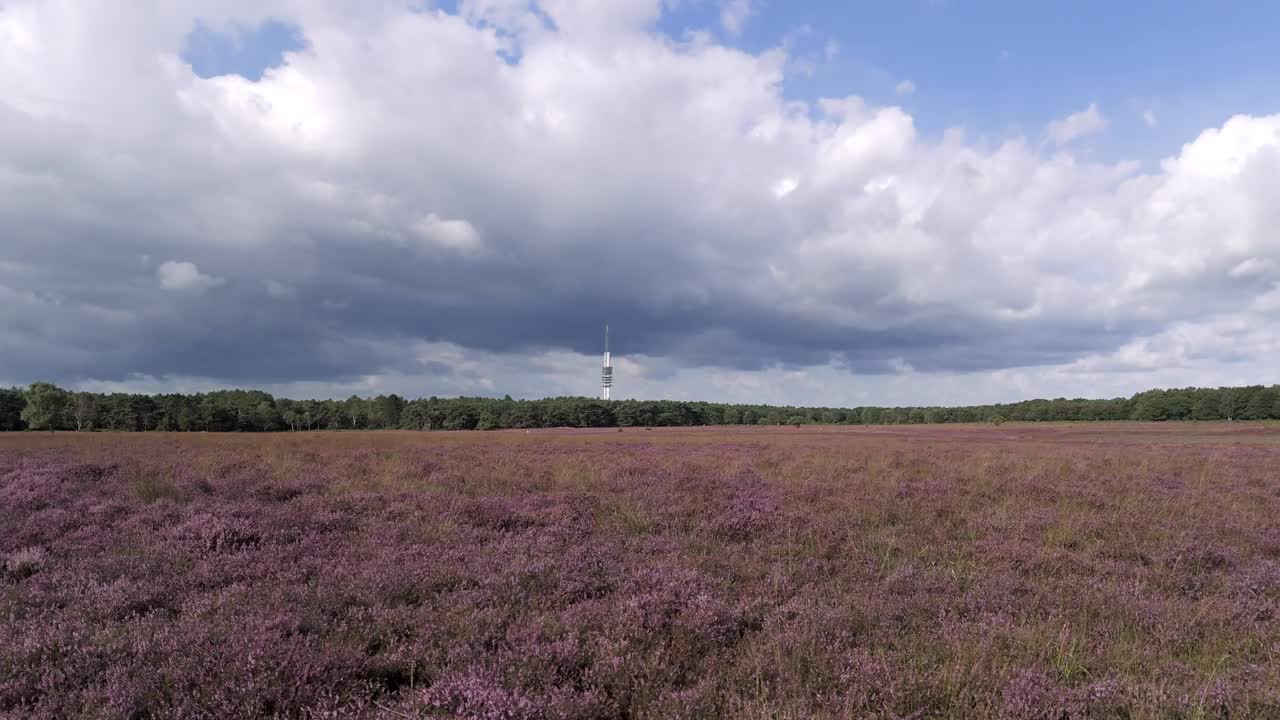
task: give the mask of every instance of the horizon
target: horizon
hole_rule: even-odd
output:
[[[0,143],[0,220],[11,230],[0,241],[0,388],[43,377],[69,390],[157,394],[252,388],[295,400],[385,395],[541,398],[598,396],[602,326],[612,326],[613,398],[804,407],[966,407],[1047,399],[1119,399],[1148,390],[1280,385],[1280,235],[1273,183],[1280,174],[1280,81],[1268,29],[1280,22],[1280,6],[1245,2],[1228,11],[1147,3],[1012,8],[992,1],[912,0],[885,7],[735,0],[336,2],[186,0],[121,8],[66,0],[17,0],[0,9]]]
[[[1261,389],[1280,392],[1280,384],[1258,384],[1214,386],[1154,387],[1140,390],[1128,395],[1107,397],[1063,396],[1026,397],[1013,400],[967,405],[941,404],[907,405],[782,405],[747,401],[743,402],[663,397],[603,399],[598,395],[566,395],[519,397],[510,395],[433,395],[403,396],[396,393],[386,393],[362,395],[355,393],[345,396],[286,397],[255,386],[223,387],[200,391],[158,393],[138,392],[132,393],[120,391],[112,393],[77,390],[50,384],[67,393],[86,393],[105,397],[111,394],[130,394],[154,397],[165,395],[191,396],[241,392],[262,392],[278,401],[301,402],[343,402],[354,398],[366,401],[395,396],[404,402],[474,400],[536,403],[557,400],[589,401],[599,403],[681,403],[699,405],[743,406],[824,410],[893,409],[963,409],[980,407],[1005,406],[1039,402],[1087,402],[1096,403],[1129,402],[1141,396],[1156,393],[1218,392]],[[0,386],[0,391],[9,389],[24,393],[32,386],[48,381],[36,381],[28,385]],[[1280,398],[1277,398],[1276,413],[1280,415]]]

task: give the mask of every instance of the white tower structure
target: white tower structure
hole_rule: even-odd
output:
[[[612,367],[609,349],[608,334],[608,327],[606,324],[605,333],[605,348],[603,357],[602,372],[602,385],[601,398],[606,401],[611,399],[611,390],[613,383]]]

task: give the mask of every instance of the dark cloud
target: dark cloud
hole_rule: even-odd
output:
[[[1154,357],[1255,361],[1270,340],[1251,334],[1247,349],[1214,345],[1235,324],[1272,326],[1280,259],[1268,180],[1280,162],[1280,118],[1237,118],[1190,144],[1155,175],[1043,153],[1021,138],[984,148],[953,134],[936,143],[918,138],[910,115],[845,98],[803,108],[782,100],[786,57],[655,37],[648,26],[661,4],[636,0],[608,18],[576,0],[548,2],[535,14],[496,0],[466,3],[465,16],[405,12],[396,4],[291,3],[175,3],[166,11],[133,8],[118,19],[132,30],[88,49],[65,24],[96,28],[98,9],[73,7],[60,16],[33,2],[0,21],[46,43],[0,50],[8,72],[0,81],[0,270],[1,380],[126,381],[136,377],[207,378],[226,383],[349,383],[368,376],[422,377],[480,390],[489,370],[529,387],[563,382],[539,358],[597,354],[608,321],[619,355],[645,358],[651,380],[703,369],[759,374],[823,367],[857,375],[964,374],[1030,368],[1142,366]],[[269,16],[297,25],[308,45],[257,81],[193,71],[179,55],[191,27],[256,27]],[[443,361],[422,348],[460,348]]]

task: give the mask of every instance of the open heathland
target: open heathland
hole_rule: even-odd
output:
[[[10,434],[0,437],[0,717],[11,718],[878,718],[1280,718],[1280,426],[1190,423],[1175,426],[1138,424],[781,428],[233,435]]]

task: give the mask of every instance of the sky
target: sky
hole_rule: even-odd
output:
[[[597,394],[604,324],[610,324],[617,397],[844,406],[990,403],[1038,397],[1118,397],[1150,388],[1280,383],[1280,75],[1272,28],[1280,26],[1280,4],[924,1],[846,3],[755,0],[134,0],[0,0],[0,385],[48,380],[79,390],[169,392],[252,386],[294,398],[381,394],[539,397]]]

